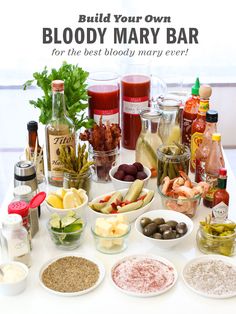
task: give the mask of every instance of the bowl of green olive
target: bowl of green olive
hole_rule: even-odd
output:
[[[169,210],[153,210],[142,215],[138,217],[135,223],[135,228],[139,235],[147,240],[147,241],[151,242],[161,249],[168,249],[178,245],[184,241],[189,237],[193,230],[193,223],[191,219],[185,215],[175,211]]]

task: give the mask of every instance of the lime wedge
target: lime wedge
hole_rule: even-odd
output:
[[[61,218],[61,226],[64,227],[65,227],[71,224],[75,221],[76,221],[76,218],[72,217],[65,216]]]
[[[59,229],[60,227],[60,218],[54,218],[50,220],[50,224],[52,228],[56,228]]]
[[[65,227],[64,230],[65,233],[74,232],[81,230],[83,226],[81,223],[76,223],[78,224],[71,224]]]

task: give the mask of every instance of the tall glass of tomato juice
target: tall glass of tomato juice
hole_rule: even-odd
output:
[[[138,73],[127,74],[122,77],[121,83],[122,117],[122,143],[123,147],[129,149],[134,150],[136,146],[136,142],[141,131],[141,124],[140,113],[141,109],[149,106],[150,98],[151,80],[149,75],[136,72]]]
[[[88,82],[88,88],[87,92],[89,97],[89,117],[94,119],[96,123],[100,123],[99,122],[101,115],[104,124],[107,120],[111,123],[115,123],[119,124],[119,112],[120,94],[119,77],[117,73],[109,72],[94,72],[89,75]]]

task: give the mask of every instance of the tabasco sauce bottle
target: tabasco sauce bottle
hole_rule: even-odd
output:
[[[73,124],[71,120],[67,117],[66,113],[64,97],[64,81],[60,80],[53,80],[52,83],[52,117],[50,121],[46,126],[46,136],[47,154],[48,176],[48,182],[55,186],[63,186],[63,171],[59,171],[61,164],[59,160],[59,156],[60,152],[59,149],[61,145],[65,145],[75,147],[75,129]]]
[[[191,149],[190,168],[191,172],[195,172],[196,166],[196,151],[199,146],[202,142],[203,134],[205,130],[206,122],[206,113],[209,109],[209,99],[211,95],[212,91],[211,87],[208,85],[202,85],[199,90],[200,99],[200,103],[198,111],[197,117],[192,124],[191,133]]]
[[[225,220],[228,216],[229,195],[230,194],[226,191],[227,181],[227,171],[224,167],[219,170],[219,174],[217,188],[216,192],[214,194],[213,201],[212,216],[218,220]]]
[[[192,91],[191,96],[186,102],[183,110],[182,117],[182,124],[181,128],[182,132],[182,144],[183,144],[187,145],[190,149],[191,137],[191,129],[193,121],[197,118],[198,109],[200,100],[199,93],[200,83],[198,78],[197,78],[195,83],[196,84],[192,86]]]
[[[28,137],[28,147],[30,155],[30,160],[36,160],[36,167],[37,179],[38,183],[42,183],[44,179],[44,161],[42,148],[39,143],[38,136],[38,123],[35,121],[30,121],[27,123]],[[36,159],[35,157],[35,153],[37,154]]]

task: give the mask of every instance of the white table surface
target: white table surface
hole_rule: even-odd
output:
[[[221,300],[206,298],[196,294],[191,291],[185,286],[181,277],[181,271],[185,264],[190,260],[195,257],[204,255],[198,249],[196,245],[196,233],[198,226],[198,222],[210,213],[210,210],[205,208],[201,205],[193,219],[194,223],[194,230],[191,236],[182,244],[174,248],[165,251],[159,249],[138,236],[135,231],[133,223],[127,250],[117,255],[107,255],[96,251],[89,226],[87,226],[85,239],[82,245],[71,253],[82,254],[96,258],[104,263],[106,270],[106,275],[104,280],[98,288],[91,292],[85,295],[74,297],[63,297],[52,294],[48,292],[40,286],[39,279],[39,271],[42,265],[48,260],[66,252],[56,248],[50,239],[45,225],[50,215],[45,207],[42,208],[42,215],[40,219],[40,232],[33,238],[32,264],[29,274],[27,288],[22,294],[12,297],[6,297],[0,296],[0,314],[21,314],[30,313],[34,314],[51,313],[62,314],[86,313],[90,314],[95,313],[112,314],[128,312],[139,314],[163,313],[161,314],[173,313],[177,314],[202,313],[210,314],[235,313],[236,309],[236,298],[226,299]],[[132,297],[122,293],[113,286],[109,278],[110,270],[115,262],[124,257],[134,254],[151,254],[164,257],[173,262],[177,269],[179,277],[175,286],[167,292],[156,297],[144,298]],[[228,170],[228,182],[227,189],[230,194],[230,202],[229,217],[236,222],[236,194],[235,192],[236,182],[229,165],[226,159],[226,166]],[[100,184],[92,183],[92,196],[97,196],[113,190],[112,183]],[[148,188],[153,188],[156,192],[155,197],[155,201],[149,210],[161,209],[160,197],[156,191],[156,180],[152,179],[148,184]],[[122,162],[133,162],[134,158],[134,152],[122,149],[120,158]],[[6,213],[8,203],[12,198],[12,187],[10,187],[1,208],[0,217]],[[232,262],[236,263],[236,257],[231,257]]]

